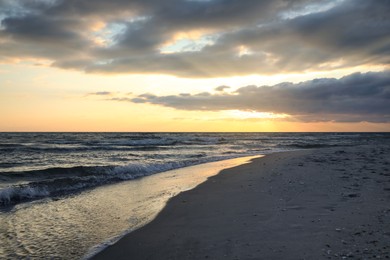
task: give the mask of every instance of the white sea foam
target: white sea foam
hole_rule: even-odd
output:
[[[16,201],[21,201],[35,198],[48,196],[50,194],[46,189],[41,187],[37,188],[36,188],[29,186],[18,186],[14,187],[8,187],[0,189],[0,205],[5,205],[10,204]]]
[[[0,189],[0,205],[6,205],[15,204],[23,201],[43,198],[44,197],[64,195],[76,191],[94,187],[105,184],[134,179],[158,173],[203,163],[235,158],[243,156],[242,154],[228,154],[224,155],[205,158],[198,158],[179,161],[173,161],[154,163],[132,163],[125,166],[107,167],[94,167],[88,168],[78,167],[67,169],[59,169],[57,170],[66,172],[67,176],[58,178],[38,180],[28,183],[11,186]],[[254,151],[245,154],[245,156],[254,155],[260,152]],[[80,176],[80,171],[87,171],[88,175]],[[47,169],[48,174],[54,169]],[[43,171],[39,171],[41,175]]]

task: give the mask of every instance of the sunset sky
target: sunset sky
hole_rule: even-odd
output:
[[[0,131],[390,131],[390,1],[386,0],[120,0],[0,0]]]

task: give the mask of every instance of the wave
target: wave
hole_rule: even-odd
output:
[[[50,143],[40,142],[42,143],[27,143],[23,144],[11,143],[0,143],[0,152],[12,152],[16,151],[33,152],[43,152],[60,153],[75,152],[98,151],[111,151],[152,150],[156,149],[156,150],[169,148],[173,146],[187,145],[211,145],[228,143],[228,141],[221,137],[176,136],[170,137],[136,138],[130,139],[108,140],[105,141],[97,140],[92,141],[88,140],[82,142],[64,141],[55,140]]]
[[[32,147],[26,147],[21,146],[17,147],[0,147],[0,152],[13,152],[17,151],[30,152],[55,153],[81,152],[102,151],[120,151],[141,150],[159,149],[159,145],[143,145],[139,145],[127,146],[123,145],[113,146],[114,145],[98,146],[79,146],[69,147],[65,146],[49,147],[40,146]]]
[[[345,146],[345,144],[341,145],[337,144],[333,144],[317,143],[293,143],[295,144],[282,145],[279,147],[289,147],[302,149],[306,149],[323,148],[332,147]]]
[[[130,180],[166,171],[203,163],[252,155],[253,154],[225,155],[205,158],[197,157],[181,161],[173,161],[162,163],[136,163],[125,166],[109,166],[87,167],[80,166],[71,168],[50,168],[45,170],[41,170],[24,172],[14,172],[2,173],[2,176],[14,181],[30,180],[27,183],[11,185],[4,188],[0,188],[0,205],[5,206],[14,205],[21,202],[49,197],[54,197],[66,195],[79,191],[107,184],[114,183],[126,180]]]

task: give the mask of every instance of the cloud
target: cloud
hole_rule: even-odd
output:
[[[94,96],[92,95],[101,96],[110,96],[116,93],[112,92],[106,91],[99,91],[101,92],[95,92],[89,93],[86,95]]]
[[[118,92],[103,91],[99,91],[97,92],[91,92],[84,95],[83,97],[88,98],[98,98],[102,100],[111,101],[125,101],[129,102],[133,100],[132,99],[128,97],[133,97],[133,93],[131,92],[124,93]]]
[[[213,77],[255,74],[275,74],[287,72],[299,72],[307,70],[325,70],[335,68],[351,67],[364,64],[389,65],[390,23],[388,16],[390,4],[387,0],[372,1],[360,0],[296,0],[292,1],[278,0],[215,0],[211,1],[179,0],[143,0],[125,1],[121,0],[69,1],[56,0],[16,1],[2,0],[0,4],[0,60],[15,57],[30,57],[50,59],[53,66],[69,69],[75,69],[93,73],[162,73],[185,77]],[[180,47],[180,37],[197,48]],[[170,52],[166,53],[161,51],[164,47],[169,46]],[[187,35],[193,32],[198,36],[192,38]]]
[[[131,100],[135,103],[146,103],[164,106],[182,110],[215,111],[234,110],[264,112],[291,115],[292,119],[309,122],[316,121],[359,122],[363,121],[374,122],[390,122],[390,71],[361,74],[357,73],[349,75],[339,79],[329,78],[316,79],[295,84],[287,82],[271,86],[248,86],[242,87],[231,93],[204,93],[188,95],[171,95],[167,96],[141,95]]]
[[[218,86],[220,87],[216,87],[215,90],[217,91],[221,91],[222,93],[225,89],[229,89],[231,87],[227,86]]]

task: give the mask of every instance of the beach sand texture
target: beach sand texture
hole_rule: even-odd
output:
[[[167,205],[152,222],[126,236],[94,257],[94,259],[343,259],[352,258],[357,259],[390,258],[390,146],[376,146],[342,147],[271,154],[240,166],[225,170],[192,190],[184,192],[171,199]]]

